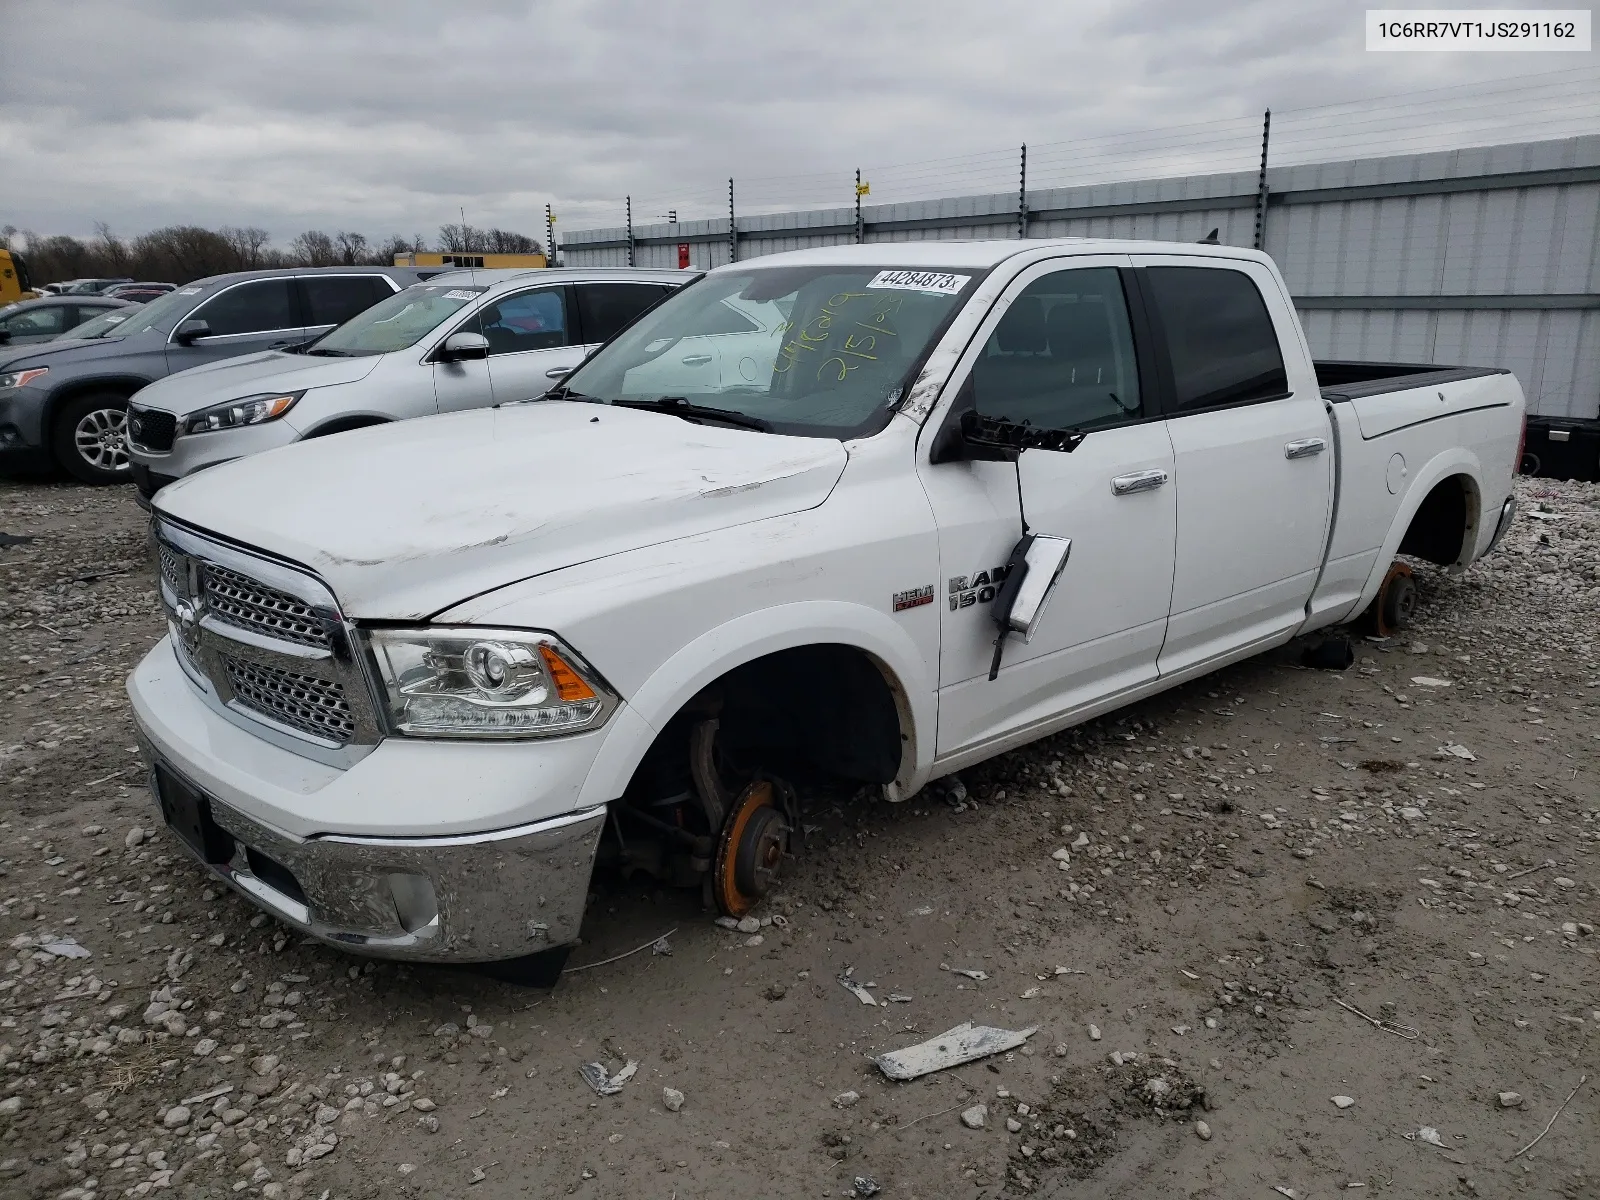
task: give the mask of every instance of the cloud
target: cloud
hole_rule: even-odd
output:
[[[1259,113],[1569,66],[1549,55],[1372,55],[1362,49],[1362,10],[1342,2],[1084,0],[1068,5],[1025,0],[825,0],[761,5],[722,0],[675,6],[631,0],[474,0],[445,5],[412,0],[237,0],[233,3],[9,0],[0,53],[0,221],[43,232],[87,233],[98,219],[127,234],[174,222],[265,226],[280,244],[307,227],[429,234],[464,208],[469,222],[540,233],[547,201],[567,228],[620,222],[622,196],[633,194],[637,221],[676,207],[682,216],[720,214],[731,174],[748,209],[850,202],[854,168],[864,166],[878,199],[1014,188],[1018,143],[1038,144],[1037,168],[1070,179],[1093,170],[1253,169]],[[1305,149],[1339,147],[1308,117]],[[1509,136],[1542,136],[1533,120]]]

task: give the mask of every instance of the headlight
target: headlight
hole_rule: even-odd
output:
[[[422,737],[553,737],[603,726],[619,700],[595,671],[553,635],[529,631],[465,628],[423,628],[370,630],[365,636],[379,677],[388,726],[394,733]]]
[[[42,367],[23,370],[0,375],[0,390],[12,389],[20,387],[47,374],[48,368]]]
[[[269,393],[247,397],[204,409],[190,415],[184,419],[184,433],[190,434],[259,424],[276,419],[284,414],[306,393],[302,391],[287,393]]]

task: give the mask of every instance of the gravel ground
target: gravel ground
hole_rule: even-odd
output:
[[[900,806],[823,793],[808,797],[809,847],[751,930],[720,929],[688,895],[601,878],[575,966],[552,992],[519,990],[464,972],[365,963],[306,942],[209,883],[152,820],[121,683],[161,630],[140,515],[127,491],[0,482],[0,775],[0,1196],[17,1197],[627,1196],[630,1200],[700,1196],[1090,1197],[1409,1196],[1600,1197],[1599,731],[1600,488],[1523,480],[1524,515],[1496,555],[1461,578],[1422,572],[1425,612],[1405,639],[1361,643],[1349,672],[1305,670],[1292,646],[975,769]],[[964,1021],[1036,1031],[1019,1050],[910,1083],[890,1084],[866,1056],[915,1043]],[[578,1073],[587,1062],[638,1069],[614,1096],[597,1096]]]

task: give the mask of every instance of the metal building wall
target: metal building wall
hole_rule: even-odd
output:
[[[1316,356],[1508,367],[1518,375],[1534,413],[1600,417],[1600,137],[1586,137],[1269,169],[1265,247],[1284,273]],[[1256,173],[1241,172],[1029,192],[1027,237],[1093,237],[1196,241],[1215,228],[1224,244],[1251,245],[1255,231]],[[863,207],[866,242],[1019,237],[1016,192]],[[842,208],[738,218],[738,258],[855,241],[855,210]],[[729,262],[728,223],[726,218],[633,229],[635,263],[644,267],[677,267],[677,242],[689,241],[694,265],[705,269]],[[627,229],[577,230],[562,240],[569,265],[627,265]]]

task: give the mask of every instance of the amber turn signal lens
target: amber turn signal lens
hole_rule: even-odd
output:
[[[549,645],[540,645],[539,651],[547,671],[555,686],[559,699],[564,702],[574,702],[595,699],[595,692]]]

